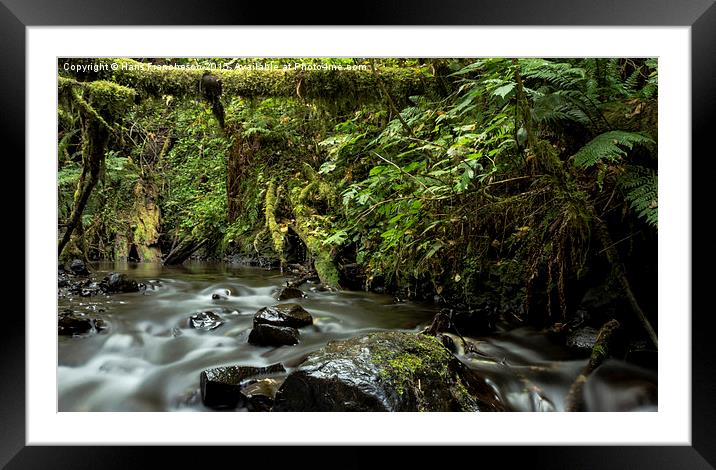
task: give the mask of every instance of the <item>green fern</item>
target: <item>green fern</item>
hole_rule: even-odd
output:
[[[562,62],[554,62],[542,59],[523,59],[520,63],[522,66],[522,75],[524,79],[529,80],[543,81],[557,89],[582,89],[586,84],[586,74],[584,69],[579,67],[575,67],[568,63]]]
[[[57,175],[59,188],[70,188],[74,187],[77,183],[81,174],[82,170],[81,166],[77,164],[73,163],[59,170]]]
[[[620,179],[620,183],[626,192],[625,198],[633,209],[637,212],[638,216],[642,218],[650,225],[654,227],[658,227],[658,184],[657,171],[639,166],[631,166],[624,175]]]
[[[617,161],[626,156],[628,152],[624,149],[630,150],[636,145],[654,144],[653,140],[643,134],[623,131],[611,131],[599,135],[593,139],[578,151],[574,156],[574,162],[577,167],[584,168],[590,167],[604,160]]]
[[[542,94],[540,90],[533,95],[533,99],[532,118],[537,122],[543,122],[549,124],[561,121],[572,122],[576,122],[586,126],[590,124],[590,117],[579,107],[579,103],[575,104],[574,94],[567,91],[561,91],[549,92]]]
[[[565,122],[575,122],[588,127],[598,133],[603,127],[604,118],[600,109],[594,104],[597,99],[596,82],[586,69],[564,62],[553,62],[541,59],[526,59],[520,62],[522,66],[522,75],[525,81],[527,94],[532,98],[534,104],[533,117],[537,122],[543,122],[547,124],[555,124],[560,121]]]
[[[647,59],[645,63],[647,68],[648,76],[646,83],[640,92],[640,95],[645,99],[651,99],[656,97],[658,89],[658,63],[657,59]]]

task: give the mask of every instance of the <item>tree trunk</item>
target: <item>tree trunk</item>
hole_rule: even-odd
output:
[[[171,251],[166,257],[163,262],[164,265],[177,265],[182,263],[187,259],[195,252],[206,244],[208,240],[197,241],[191,238],[189,238],[181,241],[178,246]]]
[[[63,250],[69,241],[80,220],[91,193],[98,180],[109,136],[109,131],[102,123],[84,111],[81,114],[82,124],[83,152],[83,172],[80,179],[73,209],[68,221],[66,230],[58,246],[58,259],[62,254]]]

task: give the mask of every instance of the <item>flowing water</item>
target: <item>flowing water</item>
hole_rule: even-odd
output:
[[[144,292],[58,299],[60,310],[70,308],[105,320],[109,327],[102,332],[72,337],[60,336],[58,347],[58,411],[209,411],[201,402],[198,390],[200,372],[208,368],[234,364],[262,366],[280,362],[289,370],[299,364],[306,355],[332,341],[381,330],[397,329],[417,332],[430,323],[437,309],[431,305],[408,302],[395,304],[390,296],[361,292],[314,292],[307,283],[301,287],[310,297],[286,301],[300,303],[314,317],[314,326],[301,329],[300,345],[275,348],[253,346],[247,343],[254,313],[261,308],[278,302],[270,295],[287,280],[279,272],[221,264],[191,263],[177,268],[142,263],[117,265],[102,263],[90,267],[98,280],[110,271],[122,272],[148,286]],[[586,361],[576,360],[563,348],[549,342],[545,336],[529,329],[519,329],[484,338],[468,339],[473,345],[470,352],[457,355],[465,364],[485,377],[507,409],[518,411],[559,411],[564,409],[564,396]],[[656,410],[656,375],[649,371],[620,361],[608,361],[592,375],[585,388],[585,401],[589,411]],[[192,329],[188,324],[189,316],[204,311],[214,311],[225,323],[212,330]],[[232,295],[226,300],[212,300],[212,291],[229,288]]]

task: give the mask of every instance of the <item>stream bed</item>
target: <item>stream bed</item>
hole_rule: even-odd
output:
[[[308,282],[301,287],[308,297],[280,303],[300,303],[313,317],[313,326],[302,329],[300,343],[294,346],[264,347],[247,344],[254,314],[261,308],[279,303],[271,294],[286,282],[286,277],[276,270],[197,262],[175,267],[146,264],[95,263],[89,266],[94,278],[99,279],[111,271],[122,273],[148,286],[143,292],[90,296],[59,296],[58,310],[70,309],[105,320],[106,330],[75,336],[58,336],[58,411],[212,411],[201,403],[198,378],[203,370],[224,365],[265,366],[281,362],[288,371],[300,364],[307,355],[332,341],[384,330],[420,331],[428,325],[439,308],[433,305],[414,302],[395,303],[391,296],[357,291],[321,292]],[[482,338],[467,338],[471,348],[458,348],[457,356],[466,366],[482,375],[494,390],[496,398],[510,411],[564,411],[566,393],[586,362],[533,329],[521,328]],[[586,411],[657,411],[657,380],[655,372],[622,361],[608,360],[589,378],[584,390]],[[224,323],[210,330],[191,328],[188,318],[205,310],[215,312]],[[226,299],[212,299],[212,292],[227,288],[232,294]]]

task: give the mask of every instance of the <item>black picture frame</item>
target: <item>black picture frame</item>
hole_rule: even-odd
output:
[[[374,0],[357,4],[321,4],[226,1],[128,0],[100,1],[0,0],[0,81],[2,97],[0,124],[4,144],[15,143],[15,155],[25,155],[25,27],[38,25],[76,26],[87,25],[297,25],[398,25],[669,26],[691,26],[693,156],[691,160],[693,189],[708,188],[708,171],[693,172],[693,164],[713,156],[710,126],[716,111],[716,7],[713,0],[656,1],[652,0],[502,0],[498,2],[459,0],[393,2]],[[398,458],[428,464],[456,465],[463,460],[471,465],[485,465],[494,458],[512,467],[581,469],[604,468],[654,469],[661,468],[710,469],[716,468],[716,354],[713,347],[713,313],[707,309],[692,308],[692,446],[536,446],[436,449],[423,446],[389,452]],[[165,468],[178,462],[184,467],[206,466],[218,457],[239,466],[249,462],[253,453],[265,454],[265,450],[248,451],[226,447],[210,451],[187,447],[159,448],[150,447],[92,446],[55,447],[25,446],[25,333],[32,330],[21,314],[5,312],[0,352],[0,465],[9,468],[121,468],[149,462],[148,457],[157,457]],[[331,448],[331,458],[310,449],[285,449],[270,453],[271,466],[291,465],[306,458],[312,464],[357,468],[382,463],[381,459],[359,447]],[[692,191],[693,214],[710,214],[709,197]],[[692,293],[707,292],[708,275],[700,278],[693,274]],[[23,158],[15,157],[16,173],[28,176]],[[692,225],[692,244],[700,237],[708,236],[708,230],[697,231]],[[20,244],[28,251],[23,230]],[[696,261],[704,265],[711,257],[705,256]],[[297,430],[277,430],[277,432],[301,432]],[[25,296],[31,287],[25,283]]]

